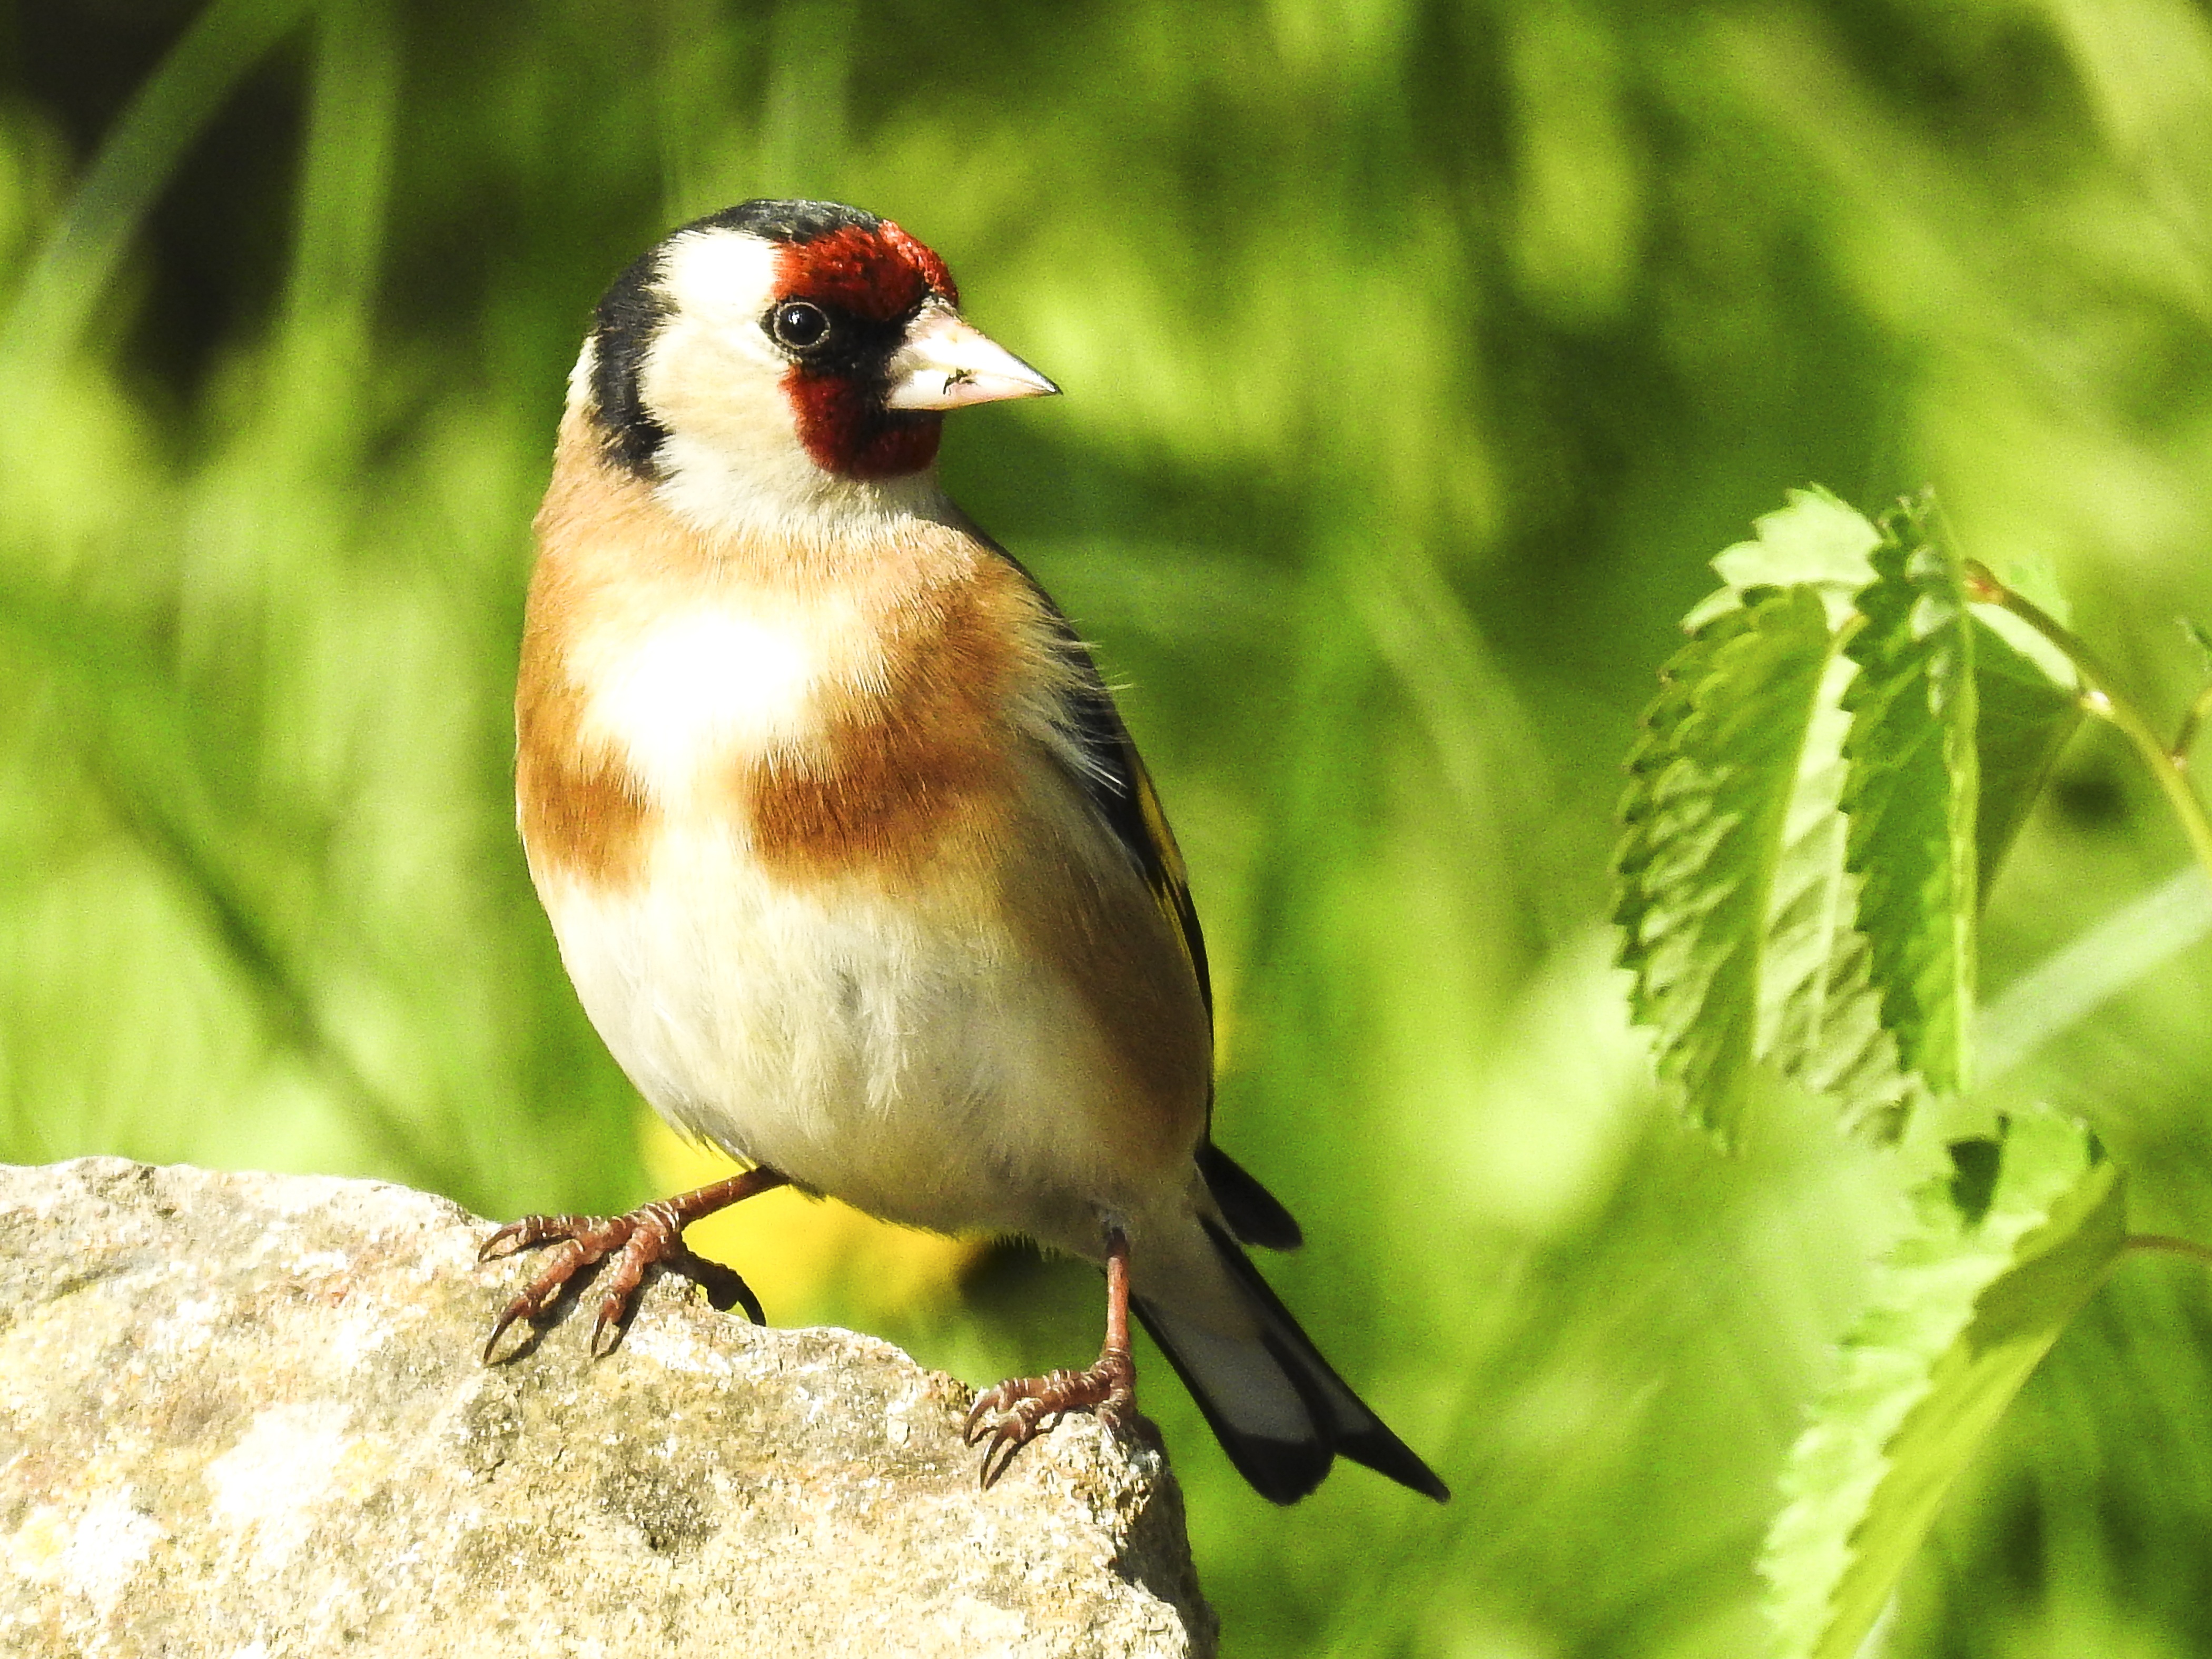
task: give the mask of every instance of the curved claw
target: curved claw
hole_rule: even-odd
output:
[[[1016,1455],[1025,1441],[1012,1439],[1002,1429],[985,1449],[979,1469],[979,1486],[987,1492],[1010,1469]]]
[[[999,1385],[994,1386],[978,1393],[963,1422],[962,1435],[963,1443],[973,1446],[978,1437],[981,1425],[987,1413],[1003,1409],[1002,1402],[997,1398],[1001,1389]]]
[[[1060,1413],[1036,1395],[1016,1400],[1003,1413],[993,1431],[982,1458],[980,1472],[981,1485],[987,1490],[1007,1472],[1019,1450],[1038,1435],[1048,1419],[1056,1421]]]
[[[570,1238],[547,1261],[536,1276],[510,1299],[495,1322],[483,1352],[483,1363],[489,1364],[501,1336],[516,1322],[525,1317],[536,1318],[556,1303],[570,1279],[580,1269],[598,1259],[600,1253],[579,1239]]]
[[[1014,1408],[1018,1401],[1024,1398],[1024,1389],[1049,1386],[1051,1379],[1010,1379],[979,1392],[963,1424],[963,1443],[972,1446],[994,1426],[986,1420],[1000,1418]]]
[[[497,1229],[479,1249],[480,1261],[507,1256],[545,1243],[558,1241],[560,1244],[530,1281],[507,1304],[496,1320],[483,1352],[483,1363],[490,1363],[501,1337],[519,1319],[540,1317],[557,1303],[571,1280],[580,1272],[600,1261],[615,1247],[626,1244],[635,1231],[625,1217],[609,1219],[586,1217],[531,1215]]]
[[[623,1316],[627,1310],[621,1301],[611,1296],[602,1299],[587,1344],[587,1354],[594,1360],[605,1358],[619,1343],[622,1334]],[[615,1343],[603,1345],[603,1336],[611,1327],[616,1329]]]
[[[512,1301],[496,1319],[480,1355],[480,1363],[489,1365],[502,1336],[527,1309]]]

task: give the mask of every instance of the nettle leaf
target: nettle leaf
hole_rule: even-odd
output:
[[[1843,700],[1852,722],[1843,749],[1849,768],[1841,802],[1850,821],[1846,867],[1863,878],[1856,922],[1869,942],[1884,1024],[1895,1038],[1901,1059],[1941,1095],[1965,1091],[1975,981],[1978,879],[1975,646],[1986,631],[1973,625],[1955,556],[1927,532],[1921,507],[1908,506],[1884,518],[1882,542],[1872,556],[1878,579],[1857,597],[1863,622],[1844,647],[1859,672]]]
[[[1885,1607],[1955,1481],[2025,1381],[2102,1280],[2126,1237],[2123,1177],[2083,1126],[2041,1107],[2003,1123],[2002,1142],[1960,1142],[1951,1148],[1953,1167],[1915,1192],[1916,1224],[1878,1271],[1874,1295],[1844,1344],[1843,1371],[1791,1451],[1782,1484],[1788,1505],[1773,1526],[1761,1562],[1780,1659],[1851,1659]]]
[[[1882,1020],[1869,944],[1855,926],[1862,878],[1846,868],[1848,821],[1839,809],[1848,769],[1842,749],[1851,722],[1843,701],[1856,670],[1838,643],[1826,665],[1802,750],[1769,902],[1759,1000],[1759,1056],[1834,1105],[1845,1126],[1889,1140],[1900,1130],[1917,1091]]]
[[[1629,932],[1621,961],[1637,973],[1636,1015],[1658,1029],[1658,1066],[1691,1115],[1726,1136],[1735,1127],[1752,1061],[1761,1060],[1835,1102],[1846,1121],[1895,1128],[1916,1085],[1901,1067],[1871,981],[1871,954],[1856,927],[1860,878],[1845,869],[1847,823],[1838,807],[1848,770],[1841,748],[1850,723],[1842,700],[1856,667],[1839,653],[1842,630],[1856,624],[1851,596],[1877,579],[1869,556],[1881,540],[1876,527],[1826,490],[1791,491],[1789,507],[1758,520],[1758,539],[1729,548],[1713,562],[1726,584],[1685,620],[1694,639],[1668,668],[1631,766],[1616,917]],[[1715,816],[1727,816],[1731,859],[1711,859]],[[1787,644],[1780,640],[1778,586],[1790,592]],[[1816,601],[1822,642],[1818,659],[1809,599]],[[1732,754],[1725,744],[1744,732],[1752,741]]]
[[[1806,585],[1820,592],[1832,628],[1839,626],[1851,615],[1853,597],[1876,578],[1869,558],[1881,536],[1872,522],[1826,490],[1817,486],[1786,492],[1787,507],[1755,520],[1756,539],[1729,547],[1711,562],[1725,585],[1686,616],[1683,627],[1692,633],[1717,616],[1742,604],[1745,592]]]
[[[2081,713],[2068,665],[2013,637],[2008,616],[1971,616],[1958,566],[1909,507],[1876,527],[1825,490],[1792,491],[1789,507],[1759,520],[1757,539],[1728,549],[1714,563],[1726,584],[1691,613],[1692,643],[1669,665],[1631,764],[1616,901],[1638,1018],[1656,1028],[1658,1067],[1692,1116],[1727,1138],[1736,1129],[1753,1062],[1764,1062],[1827,1099],[1848,1128],[1894,1140],[1920,1097],[1964,1091],[1978,901]],[[1816,665],[1809,600],[1817,602],[1826,647]]]
[[[1828,672],[1832,638],[1821,599],[1810,586],[1745,595],[1742,605],[1710,617],[1662,672],[1662,691],[1645,715],[1620,813],[1626,831],[1615,858],[1616,920],[1625,930],[1621,962],[1636,975],[1632,999],[1637,1018],[1656,1028],[1656,1067],[1693,1117],[1725,1139],[1737,1129],[1760,1035],[1762,968],[1767,919],[1808,730]]]

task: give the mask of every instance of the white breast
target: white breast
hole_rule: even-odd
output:
[[[1112,1062],[1072,989],[1030,963],[958,900],[921,891],[896,902],[848,890],[796,891],[767,878],[732,840],[697,826],[658,837],[644,883],[619,893],[542,876],[539,887],[579,995],[602,1037],[648,1100],[670,1122],[886,1218],[942,1230],[1010,1228],[1083,1247],[1095,1226],[1066,1226],[1043,1195],[1115,1188],[1103,1150],[1090,1144],[1085,1126],[1113,1121]]]
[[[592,688],[584,714],[585,735],[613,744],[657,807],[678,811],[692,799],[703,772],[724,770],[733,760],[761,756],[802,742],[814,728],[818,693],[830,677],[851,667],[849,620],[816,605],[802,614],[795,606],[720,603],[659,617],[642,629],[608,629],[580,641],[575,658],[579,680]]]

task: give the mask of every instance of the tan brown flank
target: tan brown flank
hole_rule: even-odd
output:
[[[602,742],[586,749],[581,732],[585,694],[568,676],[565,651],[593,596],[589,574],[600,543],[652,544],[665,518],[653,508],[642,486],[605,465],[581,416],[572,412],[562,426],[552,477],[534,526],[539,553],[528,593],[516,693],[518,821],[534,866],[600,884],[621,884],[637,872],[648,809],[641,790],[620,757]]]
[[[1122,1172],[1179,1176],[1186,1171],[1205,1125],[1212,1062],[1210,1030],[1193,969],[1172,928],[1135,872],[1104,874],[1087,859],[1052,857],[1064,843],[1040,824],[1006,873],[1005,902],[1025,957],[1066,977],[1088,1007],[1120,1084],[1120,1112],[1111,1125]]]
[[[756,855],[767,868],[791,881],[834,879],[851,875],[912,876],[932,862],[985,860],[1002,844],[1015,787],[1013,752],[1026,739],[1012,729],[1009,703],[1030,674],[1044,672],[1036,604],[1012,570],[986,558],[951,580],[910,593],[882,636],[883,672],[865,694],[850,690],[827,710],[823,736],[801,750],[747,762],[738,781]]]
[[[547,684],[546,665],[526,655],[517,695],[518,751],[516,775],[519,828],[534,865],[603,886],[622,884],[636,872],[648,807],[625,766],[602,745],[587,754],[580,743],[581,697],[570,684]]]

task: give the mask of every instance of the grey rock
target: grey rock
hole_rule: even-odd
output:
[[[1212,1654],[1215,1627],[1191,1571],[1178,1493],[1155,1444],[1114,1438],[1086,1417],[1065,1420],[987,1492],[957,1431],[968,1390],[881,1341],[832,1329],[760,1329],[708,1308],[678,1280],[656,1283],[619,1349],[593,1362],[575,1316],[499,1365],[477,1359],[489,1320],[526,1268],[474,1260],[488,1225],[442,1200],[386,1184],[84,1160],[40,1169],[0,1168],[0,1650],[9,1654],[267,1659],[339,1651],[415,1656],[709,1655],[1183,1656]]]

